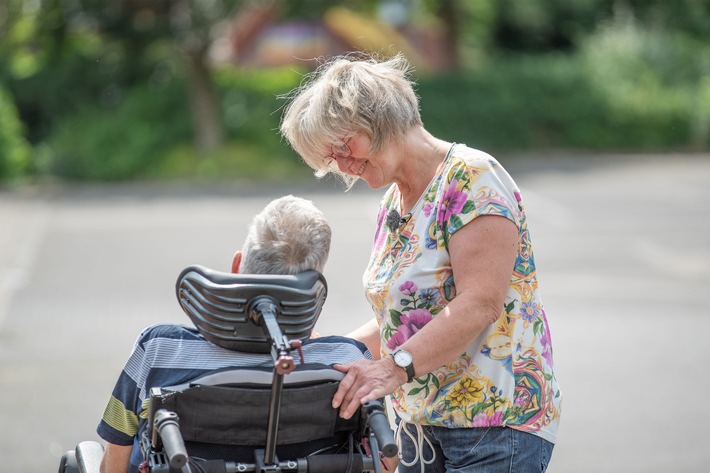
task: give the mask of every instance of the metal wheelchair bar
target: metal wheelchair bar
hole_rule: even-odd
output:
[[[352,472],[375,471],[374,461],[371,457],[367,457],[360,454],[349,455],[347,454],[324,454],[291,460],[281,461],[273,465],[276,471],[299,473],[313,473],[342,472],[347,471],[349,466]],[[259,472],[259,465],[254,463],[245,463],[214,461],[209,461],[218,465],[218,471],[223,471],[227,473],[252,473]],[[211,472],[210,468],[204,471]]]
[[[283,377],[296,367],[291,353],[292,345],[282,333],[277,320],[277,307],[271,298],[265,297],[256,300],[252,305],[249,314],[253,321],[259,324],[270,339],[272,348],[271,352],[274,363],[274,372],[272,380],[271,397],[270,397],[266,440],[263,459],[263,465],[258,465],[259,471],[278,471],[278,461],[275,455],[283,387]],[[262,459],[257,459],[258,464]]]

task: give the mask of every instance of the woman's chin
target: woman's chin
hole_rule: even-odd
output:
[[[380,182],[372,182],[366,179],[360,178],[363,180],[367,183],[368,187],[369,187],[373,190],[377,190],[382,188],[386,185]]]

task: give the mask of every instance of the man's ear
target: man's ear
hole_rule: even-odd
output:
[[[239,273],[239,267],[243,256],[242,251],[237,251],[234,256],[231,269],[232,273]]]

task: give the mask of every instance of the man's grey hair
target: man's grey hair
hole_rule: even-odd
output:
[[[352,136],[358,132],[363,132],[372,139],[370,153],[377,153],[387,145],[401,140],[412,126],[422,125],[418,99],[410,76],[411,64],[400,54],[386,60],[379,60],[374,57],[365,58],[349,55],[332,58],[306,77],[303,83],[289,94],[282,97],[291,101],[285,107],[280,126],[280,132],[292,147],[315,172],[316,177],[322,177],[330,173],[335,174],[351,187],[356,178],[328,167],[325,157],[331,154],[332,144]]]
[[[290,195],[273,200],[254,218],[251,224],[242,250],[243,255],[239,273],[256,274],[295,274],[309,270],[323,272],[329,253],[331,237],[331,229],[324,215],[312,202],[305,199]]]

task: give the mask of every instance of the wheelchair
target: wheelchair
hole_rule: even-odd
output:
[[[147,428],[139,440],[143,458],[141,473],[209,472],[232,473],[296,472],[300,473],[381,472],[381,457],[396,457],[398,450],[382,401],[365,403],[351,419],[342,419],[330,403],[343,374],[329,366],[304,362],[300,349],[314,328],[327,294],[326,279],[316,270],[293,275],[245,275],[218,272],[201,266],[190,266],[182,271],[176,282],[176,295],[183,310],[206,339],[222,347],[242,352],[271,354],[272,366],[223,368],[209,372],[183,385],[152,388],[150,393]],[[98,473],[104,447],[96,441],[86,441],[65,453],[60,462],[59,473]]]

